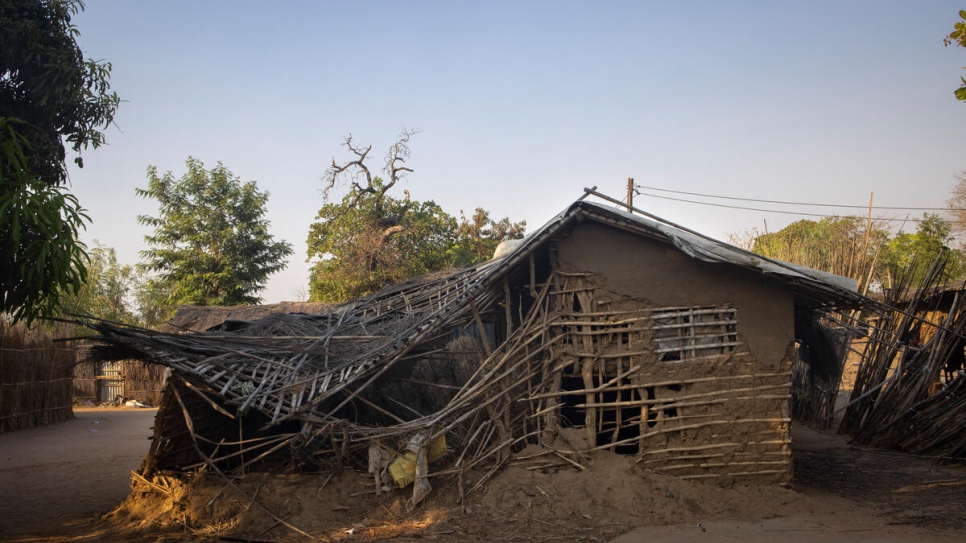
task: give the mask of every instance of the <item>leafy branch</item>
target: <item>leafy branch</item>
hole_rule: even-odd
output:
[[[966,10],[960,10],[959,14],[961,21],[954,24],[954,31],[949,34],[944,40],[944,46],[955,45],[962,47],[966,47]],[[962,85],[955,91],[956,98],[961,101],[966,101],[966,77],[961,76]]]

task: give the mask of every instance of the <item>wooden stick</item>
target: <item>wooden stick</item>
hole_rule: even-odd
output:
[[[772,423],[776,422],[791,423],[791,418],[769,418],[765,419],[742,419],[730,421],[710,421],[706,422],[680,426],[672,428],[664,428],[645,434],[589,449],[591,451],[602,450],[609,447],[614,446],[629,444],[637,441],[641,441],[661,434],[715,425],[738,424]],[[775,433],[771,430],[763,433]]]
[[[670,401],[688,400],[719,396],[736,392],[753,392],[781,388],[789,388],[793,385],[789,382],[783,384],[758,387],[748,387],[737,389],[725,389],[696,394],[684,395],[673,398],[646,400],[627,400],[620,402],[596,403],[598,407],[603,405],[612,406],[619,404],[626,406],[651,405],[658,405]],[[521,401],[529,401],[534,399],[572,395],[579,395],[591,392],[596,393],[604,391],[600,386],[589,389],[563,390],[553,393],[544,393],[520,400]],[[641,384],[633,387],[640,390],[658,385]],[[585,403],[574,407],[586,407]]]
[[[489,341],[487,332],[479,311],[474,301],[470,299],[469,304],[472,311],[476,325],[480,334],[483,347],[488,358],[491,355],[493,351]]]
[[[620,380],[630,375],[641,368],[638,366],[633,366],[625,372],[621,373],[607,382],[596,387],[588,388],[577,390],[563,390],[533,395],[517,401],[532,401],[545,398],[552,398],[564,395],[577,395],[581,394],[602,392]],[[647,385],[642,385],[640,388]]]
[[[506,328],[505,337],[507,338],[511,337],[513,328],[512,306],[512,297],[508,279],[508,277],[504,275],[503,282],[505,310],[505,321],[506,319],[505,328]]]
[[[720,404],[735,401],[750,401],[776,399],[791,399],[791,394],[785,395],[766,395],[719,398],[707,401],[675,402],[665,404],[660,402],[664,401],[673,400],[673,398],[658,400],[631,400],[612,402],[596,403],[591,405],[598,408],[609,407],[637,407],[643,405],[648,405],[658,409],[665,409]],[[732,392],[738,391],[743,389],[733,389],[693,396],[696,397],[701,397],[725,394]],[[773,387],[763,387],[763,389],[772,388],[786,388],[791,385],[777,385]],[[585,408],[590,406],[587,404],[577,404],[570,407],[581,408]]]
[[[169,490],[162,487],[148,480],[136,472],[132,470],[130,472],[136,479],[162,494],[167,497],[171,497],[171,493]]]
[[[384,398],[391,401],[395,404],[409,411],[418,417],[424,417],[424,415],[404,403],[399,401],[392,397],[387,395]]]
[[[677,476],[677,478],[685,480],[694,479],[727,477],[748,476],[753,476],[771,474],[783,474],[787,473],[787,470],[758,470],[760,471],[727,473],[715,474],[689,475],[685,475]]]
[[[586,471],[586,468],[580,464],[568,458],[556,451],[552,451],[554,455],[572,465],[580,471]]]
[[[671,452],[687,452],[700,451],[717,448],[734,447],[740,447],[741,443],[722,443],[718,444],[713,444],[689,447],[680,447],[645,451],[638,453],[642,455],[665,454]]]
[[[185,405],[181,397],[176,388],[172,388],[175,396],[181,408],[192,437],[192,442],[199,457],[206,461],[210,467],[233,487],[237,491],[242,495],[246,494],[210,460],[202,451],[194,438],[193,424]],[[316,538],[285,521],[279,517],[260,503],[258,503],[259,507],[275,520],[290,529],[308,538],[313,541],[317,541]]]
[[[696,460],[714,458],[721,458],[725,457],[725,453],[719,453],[717,454],[691,455],[677,456],[672,456],[661,458],[654,458],[641,462],[644,464],[659,463],[666,464],[673,461],[692,460]],[[682,465],[676,467],[701,467],[694,465]]]

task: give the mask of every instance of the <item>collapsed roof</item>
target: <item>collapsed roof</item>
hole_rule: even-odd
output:
[[[866,300],[855,292],[855,281],[756,255],[653,217],[642,217],[580,199],[499,258],[468,268],[438,272],[395,285],[365,298],[318,307],[316,313],[274,313],[253,320],[244,317],[262,312],[245,308],[225,314],[220,326],[205,326],[205,333],[171,334],[96,322],[88,323],[112,349],[110,356],[135,358],[171,367],[184,384],[173,388],[172,406],[186,421],[197,454],[208,463],[219,449],[200,445],[185,392],[229,418],[258,412],[262,429],[286,428],[285,442],[295,449],[344,453],[348,450],[364,451],[395,450],[391,440],[409,441],[412,448],[430,448],[444,437],[461,452],[454,465],[461,469],[489,458],[502,458],[511,446],[546,429],[539,421],[554,406],[547,386],[557,363],[547,353],[560,343],[566,315],[555,315],[549,302],[553,271],[537,279],[534,254],[554,237],[583,222],[594,222],[674,246],[691,258],[718,265],[741,268],[788,287],[797,309],[857,308]],[[421,410],[389,397],[397,405],[390,409],[367,388],[399,364],[441,356],[449,366],[462,366],[463,376],[442,384],[410,379],[411,384],[440,391],[440,401]],[[518,307],[519,315],[510,315],[509,288],[508,278],[525,276],[529,270],[529,302]],[[499,345],[480,315],[505,310],[507,330]],[[615,316],[612,320],[651,318],[646,307]],[[473,331],[474,345],[457,344],[452,330]],[[198,329],[199,323],[189,324],[199,308],[183,310],[181,325]],[[276,450],[279,438],[260,442]],[[374,415],[376,419],[360,420],[360,410]]]

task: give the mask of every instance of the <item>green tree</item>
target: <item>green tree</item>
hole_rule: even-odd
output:
[[[861,289],[872,279],[877,277],[876,271],[881,265],[878,258],[888,237],[887,232],[874,222],[871,226],[865,218],[851,217],[826,217],[819,221],[801,220],[793,223],[778,232],[758,236],[754,241],[752,251],[765,256],[791,262],[824,271],[856,279]]]
[[[102,130],[111,124],[119,102],[118,94],[109,92],[110,63],[85,59],[76,40],[80,33],[70,19],[85,6],[79,0],[4,0],[0,5],[0,117],[14,117],[24,122],[21,133],[31,143],[27,157],[27,170],[48,184],[60,184],[66,180],[66,143],[76,154],[89,147],[96,148],[105,142]],[[82,166],[82,159],[77,155],[75,162]]]
[[[752,251],[771,258],[775,258],[856,279],[862,292],[867,284],[877,281],[888,288],[894,285],[898,278],[908,276],[912,284],[918,284],[939,255],[950,257],[945,271],[951,280],[962,276],[966,271],[960,251],[951,251],[947,246],[952,239],[951,223],[939,215],[926,213],[919,223],[916,233],[899,233],[892,236],[881,226],[873,223],[870,230],[867,220],[857,217],[828,217],[819,221],[805,220],[798,221],[777,232],[755,237]]]
[[[310,299],[316,301],[342,301],[366,295],[389,285],[432,271],[449,267],[449,250],[455,242],[456,221],[432,201],[422,202],[395,199],[382,192],[386,184],[378,177],[373,177],[372,186],[378,192],[359,195],[356,191],[348,193],[339,204],[327,203],[322,207],[308,233],[308,257],[316,259],[310,274]]]
[[[482,208],[476,208],[474,214],[468,219],[461,210],[456,244],[453,249],[454,257],[454,265],[458,267],[474,264],[491,258],[498,245],[505,240],[522,238],[525,232],[526,220],[514,223],[505,217],[496,222],[490,218],[489,212]]]
[[[962,254],[949,248],[948,244],[953,239],[950,222],[937,214],[925,213],[915,233],[899,233],[889,240],[884,260],[885,267],[883,284],[890,286],[900,277],[908,276],[909,285],[918,285],[925,276],[936,259],[944,255],[949,258],[946,269],[947,280],[962,278],[965,271]]]
[[[27,169],[24,150],[29,144],[17,130],[14,122],[0,118],[0,232],[4,233],[0,238],[0,313],[10,315],[13,320],[30,322],[39,317],[52,317],[58,313],[62,295],[78,293],[87,279],[86,263],[88,258],[78,238],[79,231],[89,219],[75,197],[62,187],[48,184],[31,175]]]
[[[947,46],[954,44],[960,47],[966,47],[966,10],[960,10],[958,14],[961,21],[954,23],[954,30],[944,40],[944,44]],[[955,91],[956,98],[961,101],[966,101],[966,77],[961,76],[962,85]]]
[[[76,41],[79,32],[70,19],[84,6],[77,0],[4,0],[0,5],[0,226],[6,234],[0,244],[0,312],[11,315],[14,320],[28,320],[55,315],[61,294],[79,291],[85,280],[87,255],[77,237],[79,231],[89,219],[75,198],[61,186],[66,179],[67,145],[76,153],[75,163],[83,166],[79,153],[89,147],[95,148],[104,143],[103,129],[110,125],[119,102],[117,94],[109,92],[110,64],[85,59]]]
[[[139,267],[137,288],[134,292],[134,298],[138,316],[138,325],[148,328],[158,328],[169,322],[176,313],[178,306],[170,303],[172,287],[161,282],[152,280],[152,276]]]
[[[493,222],[485,210],[479,208],[470,222],[463,216],[461,224],[432,201],[419,202],[411,199],[408,191],[403,191],[404,199],[395,198],[387,193],[413,170],[405,166],[410,152],[408,144],[413,132],[404,130],[387,154],[385,166],[386,180],[371,173],[366,161],[373,147],[358,147],[349,135],[344,145],[355,158],[340,165],[334,161],[323,177],[325,203],[310,228],[307,242],[309,259],[314,261],[310,277],[310,299],[316,301],[342,301],[367,295],[387,286],[433,271],[475,263],[490,258],[493,249],[503,239],[522,236],[525,223],[511,223],[508,218]],[[339,203],[328,202],[330,192],[344,182],[349,185],[349,190]]]
[[[88,315],[116,322],[131,324],[139,324],[140,320],[133,307],[134,296],[138,287],[138,278],[133,266],[119,264],[115,249],[97,244],[89,251],[90,259],[87,280],[84,285],[77,293],[67,296],[61,304],[61,309],[67,313]]]
[[[244,183],[220,163],[209,171],[200,160],[189,157],[186,162],[187,173],[177,180],[170,171],[161,176],[153,165],[148,168],[148,187],[135,189],[138,195],[156,200],[160,208],[158,217],[138,216],[140,223],[154,228],[154,234],[144,238],[154,248],[140,252],[146,262],[139,265],[141,270],[156,274],[147,281],[146,288],[156,299],[163,296],[162,310],[184,305],[223,305],[256,304],[262,300],[256,295],[264,286],[270,275],[285,268],[287,257],[292,254],[291,244],[275,240],[269,232],[269,222],[263,218],[269,193],[259,191],[254,181]]]

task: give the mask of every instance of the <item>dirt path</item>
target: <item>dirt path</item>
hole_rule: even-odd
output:
[[[339,540],[532,541],[578,540],[621,543],[714,541],[787,542],[937,543],[962,541],[961,531],[966,527],[966,465],[938,465],[930,460],[850,447],[842,435],[816,432],[798,425],[793,428],[795,474],[792,489],[718,488],[681,482],[668,476],[640,474],[627,457],[602,457],[592,476],[566,470],[549,475],[517,469],[493,481],[485,494],[475,496],[460,514],[451,496],[441,495],[421,513],[426,522],[354,519],[349,511],[393,511],[393,496],[376,502],[357,493],[368,476],[350,471],[333,479],[324,495],[317,492],[329,482],[326,475],[304,476],[253,474],[240,483],[258,502],[307,530],[325,516],[333,529],[326,537]],[[143,533],[88,519],[117,505],[130,492],[128,471],[137,468],[146,451],[155,410],[79,410],[75,421],[0,436],[0,540],[20,542],[51,541],[176,541],[189,536],[178,527],[178,536]],[[269,540],[294,540],[298,537],[269,522],[258,538]],[[348,535],[355,526],[400,529]],[[223,482],[213,481],[211,492],[224,490]],[[208,495],[195,499],[204,505]],[[199,521],[213,513],[200,513]]]
[[[148,449],[156,409],[117,409],[84,408],[75,410],[76,419],[57,424],[10,433],[0,434],[0,540],[22,534],[61,533],[72,524],[112,509],[131,491],[129,470],[137,469]]]
[[[924,543],[963,541],[962,531],[966,526],[966,464],[943,465],[925,458],[849,446],[847,437],[829,432],[818,432],[797,424],[793,429],[793,453],[795,476],[792,487],[803,499],[776,516],[768,514],[756,519],[715,520],[670,526],[640,527],[616,539],[612,543],[642,543],[646,542],[681,543],[716,541],[740,541],[748,543],[769,543],[780,540],[786,543],[903,543],[913,541]]]

